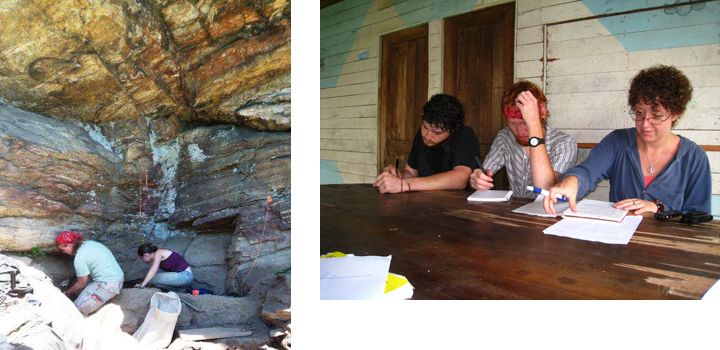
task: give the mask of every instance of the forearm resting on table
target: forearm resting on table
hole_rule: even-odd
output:
[[[457,167],[454,169],[446,172],[424,177],[408,177],[408,181],[410,184],[411,191],[428,190],[459,189],[463,189],[466,187],[470,173],[470,168],[464,167]]]
[[[416,177],[418,176],[418,172],[416,169],[409,167],[411,166],[407,166],[402,170],[401,170],[399,175],[404,178],[411,178]]]

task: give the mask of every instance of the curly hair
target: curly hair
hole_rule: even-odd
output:
[[[458,130],[464,123],[465,110],[463,105],[456,97],[445,94],[434,94],[431,98],[423,107],[423,113],[422,120],[435,127],[439,128],[443,131],[449,131],[452,133]]]
[[[544,94],[541,89],[531,82],[526,80],[521,80],[505,89],[503,93],[501,109],[502,109],[502,105],[514,106],[516,97],[524,91],[530,91],[534,95],[538,102],[538,106],[543,105],[547,106],[547,98]],[[549,112],[546,111],[546,117],[549,116]]]
[[[685,111],[686,107],[692,96],[693,89],[689,80],[680,70],[673,66],[656,65],[649,68],[642,70],[632,79],[628,99],[628,104],[633,107],[640,103],[645,103],[652,106],[654,110],[661,104],[668,112],[681,116]]]

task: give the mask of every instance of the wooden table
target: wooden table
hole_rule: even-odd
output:
[[[393,256],[389,271],[406,276],[415,289],[413,299],[699,299],[720,277],[720,224],[718,220],[693,226],[679,223],[679,218],[660,222],[647,213],[628,245],[606,244],[543,234],[543,230],[559,220],[514,213],[510,211],[530,201],[512,198],[509,202],[485,203],[466,202],[468,191],[433,191],[383,195],[370,185],[322,185],[320,189],[321,254],[337,251],[359,255]]]

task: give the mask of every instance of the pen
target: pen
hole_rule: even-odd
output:
[[[400,176],[399,171],[399,158],[396,158],[396,172],[397,176]]]
[[[531,186],[527,186],[526,189],[535,193],[541,194],[546,197],[550,195],[549,194],[548,190],[542,189],[535,187]],[[558,200],[567,202],[569,200],[563,195],[555,195]]]
[[[485,173],[485,171],[480,160],[478,156],[475,156],[475,159],[477,163],[480,170],[484,173]]]

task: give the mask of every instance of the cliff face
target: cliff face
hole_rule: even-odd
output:
[[[290,1],[125,0],[95,1],[54,0],[42,1],[17,0],[0,2],[0,207],[0,251],[26,251],[37,248],[53,251],[55,234],[63,230],[76,230],[109,246],[130,279],[142,277],[148,267],[136,258],[136,247],[146,240],[188,255],[200,285],[217,293],[247,293],[273,283],[277,272],[290,268]]]
[[[175,117],[182,121],[220,122],[238,125],[247,125],[255,129],[288,131],[290,127],[290,2],[286,0],[264,1],[209,1],[197,0],[161,1],[133,0],[97,1],[53,0],[41,1],[17,0],[0,2],[0,91],[0,99],[6,103],[28,111],[95,124],[131,119],[140,116],[151,119]]]

